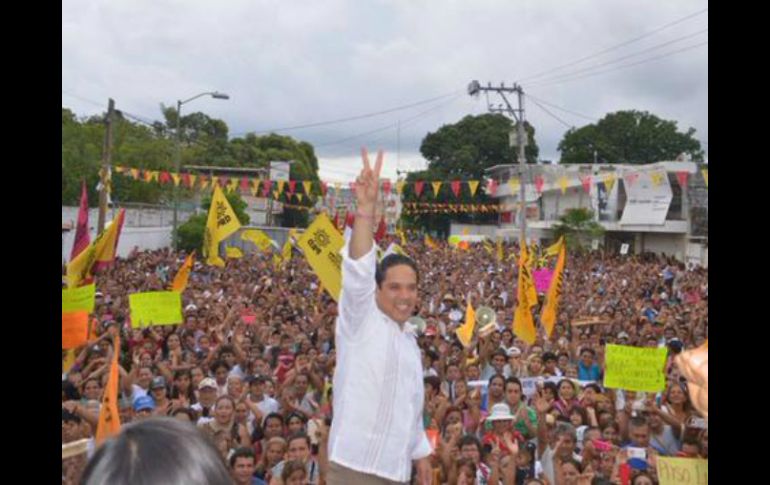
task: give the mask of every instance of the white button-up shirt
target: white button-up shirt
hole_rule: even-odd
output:
[[[375,246],[365,255],[357,260],[350,259],[347,244],[342,251],[342,286],[335,332],[337,353],[337,364],[333,382],[334,417],[329,436],[329,460],[348,468],[400,482],[410,481],[412,461],[429,456],[432,450],[423,427],[423,411],[424,389],[421,356],[412,327],[406,322],[403,329],[379,309],[375,300],[375,280],[376,258]]]

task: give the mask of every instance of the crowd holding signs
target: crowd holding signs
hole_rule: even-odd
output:
[[[673,362],[683,351],[705,348],[708,336],[708,271],[653,254],[627,255],[572,251],[563,244],[547,247],[504,241],[453,244],[410,232],[384,236],[378,246],[410,256],[420,270],[415,339],[420,353],[424,391],[423,426],[431,446],[430,463],[433,483],[557,485],[707,483],[708,434],[706,401],[691,402],[690,375]],[[76,483],[85,462],[99,445],[133,423],[160,416],[193,423],[218,452],[234,483],[327,483],[329,427],[335,416],[332,382],[339,358],[335,332],[342,281],[342,232],[323,214],[280,249],[253,231],[248,236],[260,250],[223,258],[218,244],[238,228],[231,209],[215,190],[201,262],[189,254],[168,250],[134,251],[126,258],[114,257],[122,216],[94,241],[83,244],[64,273],[68,286],[62,289],[62,443],[88,442],[87,453],[63,460],[63,483]],[[481,333],[476,321],[478,314],[493,315],[491,331]]]

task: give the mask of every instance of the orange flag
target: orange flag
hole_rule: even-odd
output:
[[[531,307],[537,305],[537,300],[530,302],[531,289],[534,290],[534,285],[531,275],[527,266],[528,261],[526,245],[526,241],[521,240],[521,252],[519,260],[519,272],[517,292],[518,298],[517,306],[514,314],[513,331],[515,335],[523,340],[530,345],[534,344],[536,337],[536,332]]]
[[[172,283],[171,288],[172,291],[183,292],[186,287],[188,282],[189,276],[193,263],[195,252],[194,250],[186,259],[183,264],[179,269]]]
[[[113,351],[107,383],[103,399],[96,431],[95,438],[96,445],[98,446],[106,439],[119,433],[120,429],[120,418],[118,408],[118,386],[119,382],[118,361],[118,357],[120,350],[120,339],[119,334],[116,334],[114,340]]]

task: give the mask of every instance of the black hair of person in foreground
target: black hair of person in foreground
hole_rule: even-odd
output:
[[[98,449],[87,465],[81,479],[81,485],[198,485],[231,485],[233,481],[221,456],[212,443],[190,423],[166,417],[148,419],[126,425],[117,436],[104,442]]]

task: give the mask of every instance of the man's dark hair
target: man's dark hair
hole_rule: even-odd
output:
[[[504,386],[504,388],[507,388],[508,384],[509,384],[513,383],[518,385],[520,390],[524,390],[523,389],[521,382],[517,377],[513,376],[506,378]]]
[[[425,385],[429,385],[434,388],[434,390],[438,391],[440,389],[441,381],[439,377],[435,376],[428,376],[424,377],[424,383]]]
[[[249,458],[256,462],[256,456],[254,451],[252,448],[244,447],[240,447],[235,450],[230,458],[229,463],[230,461],[230,467],[233,468],[238,458]]]
[[[174,417],[180,414],[185,414],[190,420],[190,422],[195,422],[196,420],[195,413],[192,409],[188,408],[178,408],[173,411],[172,410],[171,416]]]
[[[542,355],[542,359],[543,363],[545,363],[551,361],[557,361],[557,355],[552,352],[546,352]]]
[[[584,390],[589,389],[589,388],[594,390],[597,394],[602,394],[602,390],[600,386],[597,384],[593,383],[589,383],[583,387]]]
[[[482,451],[481,443],[477,437],[471,434],[466,434],[462,436],[458,442],[458,447],[460,450],[464,446],[472,445],[476,446],[480,454]]]
[[[99,485],[103,484],[126,485],[133,483],[203,483],[219,485],[232,484],[232,479],[220,454],[212,442],[196,429],[195,425],[170,418],[151,418],[124,426],[115,438],[107,441],[97,449],[84,471],[80,483],[84,485]]]
[[[224,367],[227,371],[231,371],[229,365],[225,362],[221,360],[218,360],[212,363],[210,368],[212,373],[216,373],[216,372],[219,368]]]
[[[226,353],[235,354],[234,348],[231,344],[227,344],[220,347],[218,354],[220,357],[224,354]]]
[[[406,265],[413,269],[416,275],[418,284],[419,282],[419,271],[416,263],[410,258],[406,256],[398,254],[390,254],[381,260],[381,262],[377,265],[375,275],[376,285],[380,288],[383,281],[388,270],[392,267],[400,265]]]
[[[279,413],[274,413],[269,414],[265,417],[263,422],[263,426],[266,426],[268,421],[272,419],[277,419],[281,424],[283,427],[284,420],[283,416]]]
[[[648,426],[648,422],[646,418],[640,416],[636,416],[636,417],[631,418],[629,422],[629,426],[632,427],[636,428]]]
[[[589,347],[585,347],[580,350],[580,354],[578,354],[582,356],[585,352],[591,353],[590,354],[595,357],[596,355],[596,354],[595,350]]]
[[[287,439],[287,445],[290,445],[291,442],[298,439],[302,439],[306,441],[308,447],[311,447],[311,441],[309,436],[304,432],[300,431],[293,434]]]

